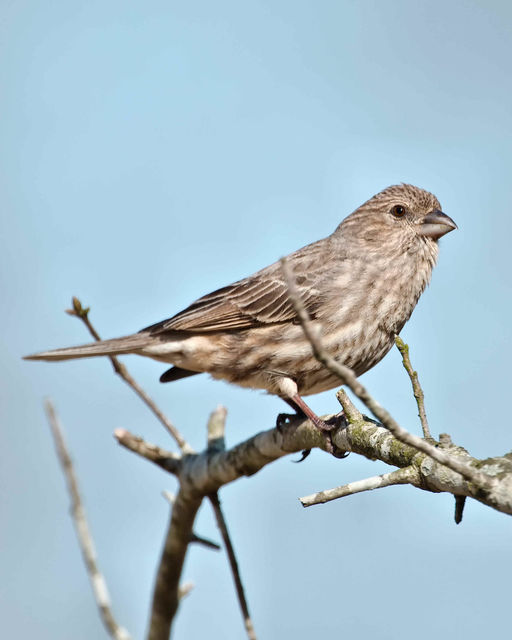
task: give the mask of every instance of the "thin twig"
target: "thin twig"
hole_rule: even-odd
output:
[[[414,396],[416,400],[424,438],[428,439],[432,439],[428,423],[424,402],[424,394],[419,381],[418,373],[413,368],[410,360],[409,351],[409,346],[397,335],[395,338],[395,343],[402,356],[402,362],[404,367],[408,374],[411,381]]]
[[[130,634],[117,623],[113,615],[108,590],[105,579],[98,567],[94,544],[87,520],[82,500],[80,495],[77,478],[71,458],[65,442],[59,420],[53,405],[50,401],[46,400],[45,409],[53,437],[58,458],[65,476],[69,494],[71,499],[71,513],[75,526],[80,547],[101,619],[109,635],[116,640],[130,640]]]
[[[221,546],[217,543],[198,535],[193,532],[191,536],[190,542],[199,544],[207,548],[218,551],[221,550]],[[174,494],[169,491],[163,491],[162,494],[168,502],[172,505],[174,504],[176,498],[175,494]]]
[[[191,543],[195,543],[205,547],[212,550],[219,551],[223,548],[217,543],[208,539],[193,533],[190,540]]]
[[[129,431],[119,428],[114,431],[114,436],[120,445],[148,460],[156,464],[165,470],[177,476],[180,471],[182,458],[177,454],[167,451],[156,445],[147,442],[140,437],[132,434]]]
[[[222,510],[218,492],[207,495],[212,506],[218,527],[221,533],[228,558],[231,571],[248,639],[251,640],[256,640],[256,636],[252,620],[250,615],[247,601],[236,556],[227,525],[227,522]],[[227,411],[225,407],[219,405],[210,415],[207,426],[208,454],[225,452],[225,427]]]
[[[249,640],[257,640],[252,620],[250,615],[240,574],[238,564],[225,519],[221,509],[218,493],[215,493],[208,496],[214,511],[218,527],[222,536],[228,557],[242,614],[247,635]]]
[[[117,357],[113,356],[108,356],[116,373],[124,380],[149,408],[174,439],[183,453],[192,453],[193,449],[188,443],[180,432],[158,407],[152,399],[140,385],[135,380],[128,371],[125,365],[119,361]],[[95,340],[100,341],[101,339],[98,333],[90,321],[88,316],[90,308],[84,308],[77,297],[73,297],[72,302],[74,308],[66,310],[68,314],[78,318],[83,322]]]
[[[449,455],[435,447],[426,441],[410,433],[401,427],[385,408],[381,406],[358,380],[352,369],[338,362],[323,348],[317,326],[313,326],[303,303],[298,293],[294,279],[285,258],[281,258],[281,263],[284,276],[288,286],[289,297],[294,307],[306,337],[309,341],[316,359],[329,370],[340,378],[341,382],[349,387],[379,421],[394,435],[397,440],[409,445],[426,454],[441,464],[459,473],[468,480],[487,490],[491,490],[495,483],[494,479],[471,467],[466,463]]]
[[[399,484],[414,484],[419,481],[419,474],[416,468],[409,466],[384,474],[371,477],[331,489],[322,491],[303,497],[299,498],[302,506],[307,507],[328,502],[336,499],[362,492]]]

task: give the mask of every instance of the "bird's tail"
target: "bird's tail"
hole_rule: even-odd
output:
[[[108,340],[103,340],[79,346],[46,351],[30,355],[24,357],[25,360],[57,361],[80,358],[102,356],[111,356],[124,354],[135,353],[142,348],[154,341],[154,337],[144,333],[141,333]]]

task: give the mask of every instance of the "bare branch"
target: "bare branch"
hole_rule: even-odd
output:
[[[214,492],[208,496],[213,509],[217,524],[222,536],[235,586],[236,591],[247,635],[249,640],[256,640],[256,636],[252,620],[250,616],[249,610],[233,545],[230,536],[225,517],[222,510],[218,492]],[[218,406],[211,414],[207,425],[208,439],[208,444],[207,451],[209,455],[219,452],[225,451],[225,424],[227,411],[223,406]]]
[[[222,536],[228,557],[242,614],[247,635],[248,640],[257,640],[252,620],[250,615],[246,598],[236,557],[227,526],[227,524],[221,509],[220,501],[217,492],[208,496],[214,511],[218,527]]]
[[[432,439],[429,427],[424,404],[424,394],[419,381],[418,373],[413,368],[410,360],[409,351],[409,346],[397,335],[395,338],[395,343],[402,356],[403,365],[408,374],[411,381],[414,396],[416,400],[424,438],[428,440]]]
[[[170,473],[177,475],[181,468],[181,457],[175,453],[167,451],[156,445],[146,442],[140,437],[132,434],[124,429],[119,428],[114,431],[114,436],[121,445],[133,452],[156,464]]]
[[[466,480],[460,473],[451,470],[415,448],[399,441],[382,425],[365,417],[352,405],[354,419],[345,427],[338,428],[331,432],[333,443],[339,449],[360,454],[371,460],[380,460],[392,466],[401,468],[413,465],[417,468],[420,475],[419,489],[434,492],[444,492],[471,497],[499,511],[512,515],[512,453],[482,460],[471,457],[464,449],[442,438],[438,449],[453,458],[462,459],[467,465],[480,470],[495,481],[489,490]],[[179,477],[192,491],[202,495],[207,495],[216,491],[221,487],[245,476],[251,476],[270,463],[289,454],[316,447],[325,450],[326,444],[322,434],[308,419],[299,419],[284,425],[279,429],[274,428],[257,434],[226,451],[185,456],[181,461]],[[345,392],[341,389],[337,394],[340,398]],[[333,416],[328,415],[321,418],[327,420]]]
[[[124,364],[119,361],[117,357],[113,356],[108,356],[112,364],[115,371],[141,399],[153,413],[174,439],[183,453],[190,453],[194,451],[179,431],[161,410],[141,386],[136,381],[131,375]],[[100,341],[101,339],[98,333],[91,323],[88,315],[91,308],[84,308],[77,297],[72,298],[73,309],[65,310],[68,314],[78,318],[83,322],[95,340]]]
[[[426,441],[408,432],[397,423],[387,410],[382,407],[359,381],[353,371],[348,367],[338,362],[323,348],[317,328],[313,326],[298,293],[297,288],[290,270],[285,258],[281,258],[281,262],[284,276],[287,283],[289,296],[299,319],[305,335],[311,345],[315,357],[330,371],[339,377],[341,382],[349,387],[353,392],[382,424],[387,429],[400,441],[421,451],[440,463],[460,474],[468,480],[487,490],[491,490],[495,483],[494,479],[471,467],[461,459],[455,459]]]
[[[201,495],[185,492],[180,488],[173,507],[169,526],[157,573],[153,597],[148,636],[148,640],[168,640],[173,622],[179,605],[180,597],[180,588],[179,584],[186,552],[192,535],[194,522],[202,499]]]
[[[302,506],[307,507],[317,504],[323,503],[357,493],[399,484],[408,484],[417,485],[419,482],[419,474],[417,469],[412,466],[402,468],[389,473],[371,477],[331,489],[318,492],[305,497],[299,498]]]
[[[80,495],[77,478],[71,458],[65,442],[60,424],[53,405],[50,401],[46,400],[45,409],[53,437],[58,458],[65,476],[69,494],[71,499],[71,513],[74,523],[80,547],[101,619],[109,635],[116,640],[130,640],[130,634],[116,622],[112,612],[110,598],[105,579],[98,567],[94,544],[87,520],[82,500]]]
[[[193,532],[190,541],[192,543],[196,543],[206,547],[207,548],[218,551],[221,550],[221,546],[215,542],[203,537],[198,535]],[[167,500],[172,506],[176,500],[175,494],[168,491],[163,491],[162,494]]]
[[[342,387],[336,392],[336,396],[341,405],[343,409],[344,414],[349,423],[354,424],[360,422],[364,418],[357,408],[352,402],[349,397],[346,393]]]
[[[227,413],[227,411],[225,407],[219,405],[211,414],[209,418],[207,427],[208,437],[208,449],[210,452],[217,451],[221,451],[225,449],[225,424]]]

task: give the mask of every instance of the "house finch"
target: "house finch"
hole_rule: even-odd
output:
[[[457,228],[453,220],[443,213],[435,195],[414,186],[404,184],[389,187],[373,197],[342,221],[330,236],[300,249],[286,258],[298,292],[311,319],[320,329],[324,348],[334,357],[360,375],[378,363],[390,349],[429,281],[438,253],[438,238]],[[133,335],[30,355],[26,359],[51,361],[85,357],[137,354],[175,365],[161,376],[161,382],[169,382],[202,372],[244,387],[263,390],[281,397],[299,413],[307,415],[322,429],[323,424],[301,397],[330,389],[339,384],[339,379],[317,361],[298,321],[280,263],[276,262],[252,275],[202,297],[171,318],[148,327]]]

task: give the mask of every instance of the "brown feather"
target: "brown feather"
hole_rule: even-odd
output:
[[[287,286],[283,278],[280,262],[276,262],[253,275],[201,297],[188,307],[171,318],[145,328],[143,332],[150,331],[153,335],[173,331],[182,331],[196,333],[246,329],[281,323],[296,319],[296,314],[287,294]],[[297,288],[311,318],[316,317],[316,312],[323,302],[319,286],[329,275],[325,270],[325,259],[329,252],[329,238],[307,246],[292,254],[288,259],[293,270],[294,264],[300,263],[301,274],[297,281]]]

